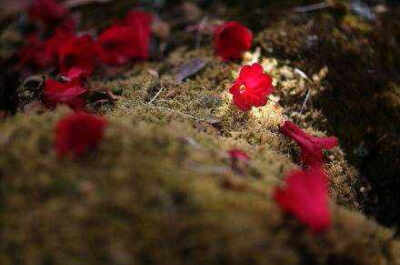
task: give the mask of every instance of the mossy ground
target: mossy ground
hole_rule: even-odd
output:
[[[37,107],[39,98],[34,92],[20,108],[26,112],[11,116],[0,123],[0,168],[1,188],[0,217],[2,229],[0,264],[326,264],[400,264],[400,245],[395,236],[395,229],[385,228],[362,214],[367,213],[385,224],[394,225],[398,223],[395,173],[397,169],[399,102],[396,75],[397,67],[396,45],[377,37],[391,38],[390,30],[383,27],[378,21],[387,21],[383,16],[374,24],[363,20],[347,11],[345,5],[309,14],[293,14],[273,21],[262,21],[255,27],[256,43],[253,50],[245,55],[243,61],[223,63],[215,57],[206,36],[198,49],[194,48],[197,37],[183,34],[177,23],[170,33],[177,39],[159,60],[134,64],[122,69],[101,70],[87,83],[90,88],[88,109],[103,115],[110,121],[105,136],[98,149],[79,159],[57,159],[53,147],[53,129],[57,121],[71,110],[65,107],[50,111]],[[329,176],[333,226],[327,233],[315,236],[292,217],[285,215],[271,198],[273,187],[281,185],[287,171],[298,167],[298,148],[278,132],[279,123],[289,118],[314,135],[337,135],[341,146],[326,153],[326,170]],[[259,61],[273,78],[276,91],[266,106],[244,114],[232,106],[228,90],[242,64]],[[181,82],[177,82],[175,76],[180,66],[193,59],[200,59],[208,63],[202,70]],[[232,167],[227,151],[233,148],[243,149],[251,158],[250,163]],[[233,18],[241,17],[252,28],[253,18],[236,7],[225,11],[217,9],[216,13]],[[84,24],[91,25],[91,14],[90,8]],[[19,91],[32,91],[31,87],[20,86]],[[265,7],[272,14],[279,8]],[[395,28],[396,20],[389,24]]]

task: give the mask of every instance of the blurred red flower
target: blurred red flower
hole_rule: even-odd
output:
[[[55,130],[56,135],[55,140],[55,148],[58,156],[62,157],[67,155],[71,155],[77,157],[82,155],[91,149],[95,148],[103,138],[104,132],[107,125],[107,121],[101,117],[83,112],[77,112],[68,115],[57,122]]]
[[[250,158],[244,151],[237,149],[231,149],[228,153],[231,159],[236,161],[240,160],[239,161],[247,162],[251,159]]]
[[[46,48],[47,46],[45,42],[39,39],[39,37],[35,35],[30,35],[27,39],[27,43],[20,49],[18,53],[19,61],[18,66],[20,67],[29,66],[41,68],[47,68],[53,63],[53,59],[51,55],[47,53]]]
[[[45,41],[45,51],[48,57],[52,58],[52,63],[56,64],[58,60],[59,49],[64,45],[64,43],[73,38],[74,38],[74,33],[70,30],[66,28],[62,27],[60,27],[55,30],[53,35],[50,38]]]
[[[301,150],[301,160],[305,166],[321,166],[323,163],[323,156],[322,149],[331,149],[338,145],[337,138],[333,137],[315,137],[307,134],[296,125],[289,121],[285,121],[284,125],[280,127],[281,133],[293,139],[300,146]]]
[[[128,62],[133,58],[141,58],[145,59],[148,55],[148,51],[139,46],[141,45],[140,40],[136,36],[136,31],[133,27],[115,25],[107,29],[99,36],[98,41],[99,55],[102,61],[107,64],[115,65],[119,65],[124,64]]]
[[[272,93],[274,89],[272,85],[272,80],[269,75],[264,73],[263,67],[259,64],[256,63],[250,66],[249,65],[242,67],[239,76],[230,89],[230,93],[233,94],[233,99],[234,103],[237,107],[243,111],[247,111],[253,107],[258,107],[262,106],[266,104],[268,95]]]
[[[103,62],[107,64],[116,65],[124,64],[135,58],[138,59],[147,59],[149,56],[149,49],[151,33],[151,23],[152,19],[151,14],[145,12],[135,11],[131,11],[123,20],[118,22],[104,31],[99,37],[98,40],[99,55]]]
[[[240,59],[243,52],[248,50],[251,48],[253,36],[252,32],[246,27],[235,21],[230,21],[232,22],[227,22],[217,27],[214,33],[214,47],[218,56],[222,57],[223,60]]]
[[[68,13],[68,11],[65,7],[53,0],[34,0],[28,11],[29,15],[32,20],[36,20],[40,21],[45,24],[50,24],[61,21]]]
[[[93,72],[97,64],[97,51],[96,44],[93,40],[89,35],[85,35],[80,37],[73,37],[68,40],[58,49],[58,53],[60,69],[61,73],[66,76],[72,79],[79,78],[84,78],[90,76]]]
[[[149,32],[151,29],[151,25],[153,18],[152,19],[152,14],[147,12],[136,10],[131,10],[133,11],[129,11],[125,17],[120,23],[123,25],[136,27],[140,29],[144,29],[144,32]]]
[[[85,105],[85,99],[81,96],[87,91],[82,85],[80,79],[75,79],[69,82],[65,83],[58,82],[51,79],[47,79],[45,83],[44,91],[43,93],[43,97],[45,104],[51,108],[53,108],[58,104],[65,104],[69,106],[74,109],[83,109]]]
[[[285,180],[286,185],[284,188],[278,187],[273,194],[274,198],[281,208],[297,217],[300,221],[308,225],[313,232],[321,232],[329,228],[331,224],[331,216],[328,203],[328,198],[327,177],[323,171],[318,167],[314,168],[311,168],[305,171],[293,171],[289,173]]]

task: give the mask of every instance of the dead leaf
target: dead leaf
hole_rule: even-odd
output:
[[[186,78],[191,76],[195,74],[201,70],[206,66],[208,62],[203,60],[199,58],[196,58],[185,64],[179,67],[175,78],[176,80],[176,82],[180,83]]]

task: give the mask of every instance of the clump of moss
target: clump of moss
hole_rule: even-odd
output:
[[[272,188],[279,183],[288,167],[293,167],[286,157],[265,147],[252,148],[244,141],[238,141],[199,132],[184,122],[172,122],[162,125],[137,120],[135,115],[117,119],[111,118],[106,134],[97,151],[77,160],[58,160],[52,148],[53,135],[52,130],[56,121],[66,113],[66,108],[39,116],[33,115],[28,117],[18,115],[1,125],[1,137],[0,148],[3,155],[0,159],[0,169],[3,198],[1,216],[3,231],[0,260],[2,264],[133,264],[186,264],[191,261],[200,264],[242,264],[248,262],[255,264],[328,264],[334,263],[371,264],[395,264],[399,249],[398,243],[392,239],[392,232],[377,225],[358,214],[333,205],[333,228],[328,232],[318,237],[313,236],[293,218],[283,215],[271,199]],[[257,174],[238,175],[231,168],[223,149],[235,146],[249,152],[252,159],[251,166]]]

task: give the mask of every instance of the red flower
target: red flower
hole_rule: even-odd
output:
[[[75,79],[69,82],[65,83],[61,83],[51,79],[47,79],[45,83],[44,92],[44,100],[47,105],[52,108],[59,104],[65,104],[69,106],[74,109],[82,109],[85,104],[85,100],[81,96],[87,91],[82,85],[80,79]]]
[[[125,19],[105,30],[98,38],[99,50],[99,55],[103,62],[108,64],[117,65],[126,63],[134,58],[141,59],[147,59],[149,55],[149,51],[152,16],[148,13],[136,11],[130,11]]]
[[[236,161],[240,160],[238,161],[248,162],[250,159],[248,155],[243,151],[238,149],[233,149],[229,151],[228,152],[228,153],[232,160]]]
[[[303,163],[308,166],[321,166],[323,162],[323,156],[322,149],[331,149],[338,145],[337,138],[333,137],[315,137],[307,134],[296,125],[289,121],[285,121],[284,125],[279,129],[283,134],[297,142],[301,149],[301,159]]]
[[[64,43],[73,38],[74,38],[74,35],[71,30],[67,29],[63,27],[60,27],[56,29],[54,33],[50,38],[45,41],[45,51],[47,56],[51,58],[52,63],[54,63],[58,61],[58,56],[60,48],[64,45]]]
[[[85,36],[71,38],[62,45],[58,51],[59,60],[60,68],[61,73],[72,79],[79,78],[84,78],[90,76],[93,72],[97,62],[97,58],[96,45],[92,38],[88,35],[83,35]]]
[[[238,78],[230,89],[230,93],[233,94],[233,99],[234,103],[237,107],[243,111],[249,111],[253,106],[258,107],[265,105],[267,102],[267,96],[272,93],[274,89],[272,85],[272,81],[270,76],[264,73],[262,66],[256,63],[250,66],[244,66],[241,70]]]
[[[214,33],[214,47],[218,56],[222,57],[223,60],[240,59],[243,52],[250,49],[251,47],[253,36],[251,31],[246,27],[235,21],[230,21],[232,22],[227,22],[217,27]]]
[[[27,44],[21,48],[18,55],[19,59],[19,67],[27,66],[27,65],[40,68],[45,68],[49,67],[52,63],[53,59],[50,54],[46,53],[46,43],[41,40],[35,35],[28,36]]]
[[[64,7],[53,0],[34,0],[33,3],[29,9],[28,12],[31,19],[40,21],[46,24],[50,24],[61,21],[68,13],[68,10]]]
[[[141,52],[140,41],[137,37],[136,31],[134,28],[126,26],[120,26],[116,25],[111,27],[106,30],[100,35],[98,39],[99,49],[99,55],[102,61],[107,64],[118,65],[125,64],[133,58],[147,58],[149,52]]]
[[[150,32],[151,28],[152,19],[152,15],[150,13],[142,11],[134,10],[130,11],[129,11],[125,17],[120,23],[123,25],[131,26],[136,27],[139,29],[143,29],[145,33],[146,32]]]
[[[273,196],[281,208],[297,217],[302,222],[308,225],[313,232],[321,232],[330,227],[331,221],[331,217],[328,204],[328,197],[327,178],[324,172],[319,168],[312,168],[305,171],[294,171],[290,173],[285,180],[286,184],[285,188],[277,187]]]
[[[77,112],[66,116],[57,123],[55,130],[56,135],[55,144],[55,148],[58,156],[61,157],[71,154],[76,157],[81,155],[93,148],[95,148],[103,138],[104,132],[107,125],[107,121],[100,117],[90,114],[82,112]]]

